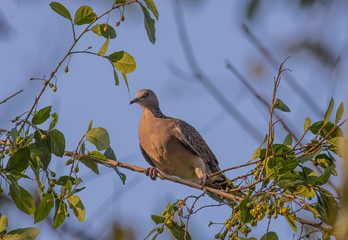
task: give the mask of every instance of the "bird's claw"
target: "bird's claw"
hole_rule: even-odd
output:
[[[156,180],[157,176],[157,174],[160,172],[155,168],[147,168],[145,172],[146,176],[151,176],[149,177],[153,180]]]
[[[202,190],[206,185],[207,187],[207,183],[210,182],[211,178],[209,174],[205,173],[204,173],[201,179],[202,183]]]

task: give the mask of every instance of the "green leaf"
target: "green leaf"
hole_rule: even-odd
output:
[[[115,154],[112,148],[110,147],[108,148],[107,148],[103,155],[108,159],[117,161],[116,155]],[[124,173],[120,172],[118,168],[116,167],[118,166],[112,166],[112,168],[113,168],[120,178],[124,186],[126,179],[126,175]]]
[[[78,196],[71,196],[67,198],[68,202],[71,204],[74,214],[78,220],[79,222],[83,222],[85,218],[85,208],[80,199]]]
[[[334,104],[334,101],[332,97],[330,100],[330,101],[329,105],[325,113],[324,118],[324,125],[329,122],[330,116],[331,116]]]
[[[308,205],[306,206],[310,212],[319,217],[321,217],[320,213],[314,208],[312,206]]]
[[[55,129],[52,130],[48,132],[48,133],[50,141],[50,145],[52,153],[59,157],[61,157],[64,155],[65,147],[65,138],[63,134],[59,130]]]
[[[280,109],[281,111],[286,112],[290,112],[290,110],[287,105],[286,105],[282,102],[283,101],[277,98],[274,104],[274,108]]]
[[[248,161],[248,163],[256,159],[260,156],[261,152],[261,148],[263,144],[267,141],[268,137],[268,135],[266,135],[264,139],[258,148],[257,148],[253,154],[252,158]]]
[[[136,63],[134,59],[131,55],[126,52],[122,51],[119,51],[109,55],[109,58],[113,63],[116,69],[122,73],[130,73],[134,71],[136,67]]]
[[[310,118],[307,118],[305,119],[304,128],[305,133],[309,128],[311,125],[311,119]]]
[[[82,6],[76,11],[74,19],[74,24],[79,25],[88,24],[94,21],[96,17],[96,14],[94,13],[92,8],[87,6]]]
[[[101,24],[100,27],[101,36],[103,36],[105,38],[115,39],[117,35],[115,29],[111,26],[107,24]],[[105,30],[105,26],[107,26],[106,28]]]
[[[322,185],[327,183],[331,175],[332,167],[330,166],[331,167],[327,167],[324,171],[324,172],[321,176],[320,175],[318,179],[321,184]]]
[[[12,187],[12,189],[17,198],[20,198],[21,196],[20,188],[17,181],[12,175],[8,175],[7,177],[10,181],[10,191]]]
[[[291,159],[281,159],[276,161],[277,162],[277,166],[279,169],[279,174],[285,174],[286,172],[294,170],[298,165],[300,163]]]
[[[30,145],[29,144],[30,153],[30,157],[32,161],[36,166],[34,167],[38,168],[38,163],[41,162],[44,167],[47,168],[51,160],[51,156],[52,156],[49,148],[47,145],[41,142],[37,142]]]
[[[89,168],[98,175],[99,175],[98,163],[94,161],[93,161],[87,156],[83,156],[79,159],[81,163],[82,163]]]
[[[128,91],[129,92],[130,92],[129,87],[129,86],[126,74],[124,73],[122,73],[122,75],[125,81]]]
[[[320,196],[318,197],[318,201],[315,207],[321,215],[320,219],[329,225],[333,226],[335,224],[337,216],[337,212],[338,208],[336,200],[335,200],[330,192],[320,187],[319,186],[319,190],[325,193],[320,193]]]
[[[0,233],[4,231],[7,227],[8,223],[8,219],[6,215],[3,215],[0,219]]]
[[[72,19],[69,11],[61,4],[57,2],[52,2],[49,4],[53,11],[54,11],[60,15],[66,18],[71,21],[72,21]]]
[[[290,225],[297,234],[297,228],[294,218],[294,216],[290,214],[286,214],[288,215],[284,215],[284,216]]]
[[[18,136],[18,132],[16,128],[12,128],[10,134],[12,141],[15,147],[16,150],[17,148],[16,140]]]
[[[274,232],[269,232],[265,234],[261,237],[261,239],[259,240],[267,240],[265,239],[270,240],[277,240],[279,239],[276,233]]]
[[[225,201],[218,195],[214,193],[208,192],[207,191],[207,195],[216,201],[221,203],[225,203]]]
[[[292,142],[292,135],[290,134],[288,134],[284,140],[283,144],[289,147],[290,148],[291,148]]]
[[[153,1],[154,0],[144,0],[144,1],[149,9],[150,9],[158,21],[159,14],[157,9]]]
[[[67,206],[65,202],[61,200],[61,201],[55,203],[60,205],[57,208],[56,206],[56,210],[52,227],[55,229],[63,223],[66,217],[67,211]]]
[[[250,162],[256,159],[260,156],[261,150],[261,146],[259,146],[254,152],[251,159],[248,161]]]
[[[121,60],[124,54],[124,51],[118,51],[120,52],[115,52],[109,55],[108,57],[113,63],[118,61]]]
[[[65,185],[66,190],[69,192],[70,192],[72,188],[72,184],[71,180],[67,180],[67,181]]]
[[[119,84],[119,79],[116,71],[113,64],[112,65],[113,69],[113,73],[115,82],[115,85],[118,86]]]
[[[94,144],[99,151],[104,150],[108,148],[110,144],[109,134],[108,133],[104,128],[98,127],[96,128],[90,129],[86,134],[86,138],[93,144]]]
[[[336,126],[337,124],[341,119],[343,115],[344,111],[344,106],[342,101],[338,108],[336,113],[335,124]]]
[[[3,240],[35,240],[40,231],[39,229],[33,227],[29,227],[27,228],[21,228],[13,230],[6,234],[3,238]]]
[[[144,240],[145,240],[150,237],[153,233],[157,231],[158,233],[158,231],[160,228],[161,227],[156,227],[158,228],[155,228],[152,230],[150,232],[145,238]]]
[[[297,159],[297,161],[300,161],[298,162],[303,163],[307,161],[311,160],[317,156],[322,150],[321,148],[319,149],[315,152],[307,155],[304,155]]]
[[[336,137],[329,140],[329,141],[331,144],[331,146],[329,146],[329,149],[339,154],[339,156],[343,155],[345,150],[346,148],[347,150],[347,142],[345,138],[343,137]]]
[[[157,224],[164,223],[165,219],[165,217],[155,215],[151,215],[152,220]]]
[[[18,209],[29,215],[34,215],[35,211],[35,205],[34,200],[31,194],[22,187],[20,186],[19,185],[20,197],[15,193],[15,190],[11,184],[10,186],[10,194],[14,202]]]
[[[252,18],[256,15],[255,14],[259,8],[260,2],[260,0],[251,0],[248,5],[247,10],[247,17],[249,20],[254,19]]]
[[[322,167],[324,169],[330,166],[332,166],[333,161],[330,157],[325,154],[319,154],[319,155],[315,157],[315,163]]]
[[[139,2],[140,5],[142,9],[144,16],[144,23],[147,34],[149,39],[152,44],[154,44],[156,40],[155,31],[155,20],[151,18],[151,17],[147,9]]]
[[[174,237],[179,240],[184,240],[185,238],[185,229],[181,228],[176,222],[172,222],[174,223],[171,225],[166,224],[166,226],[171,232]],[[188,231],[186,235],[186,240],[190,240],[192,239]]]
[[[93,120],[92,119],[89,123],[87,132],[92,129]]]
[[[115,0],[114,3],[115,4],[119,4],[126,3],[126,0]]]
[[[101,29],[99,24],[94,25],[91,29],[92,31],[93,32],[99,36],[101,36]]]
[[[172,212],[172,211],[177,204],[177,202],[175,202],[172,204],[168,203],[166,210],[170,215]]]
[[[108,159],[101,153],[97,151],[93,151],[89,153],[90,157],[97,158],[99,160],[103,161],[107,161]]]
[[[22,173],[15,170],[12,170],[11,172],[12,176],[19,180],[21,178],[31,179],[32,180],[30,177],[24,174],[22,174]]]
[[[326,137],[331,131],[335,126],[333,123],[329,122],[324,125],[324,128],[323,126],[324,122],[323,121],[319,121],[315,123],[310,127],[310,131],[314,134],[318,134],[319,130],[321,129],[320,135],[323,137]],[[334,130],[328,138],[329,139],[343,136],[343,132],[340,128],[336,128],[336,130]]]
[[[241,215],[241,219],[242,223],[246,223],[251,221],[253,218],[253,217],[250,212],[250,209],[253,207],[247,207],[247,204],[252,201],[251,200],[246,198],[247,199],[245,199],[241,201],[239,206],[240,208]]]
[[[312,197],[311,191],[310,188],[307,187],[302,185],[298,185],[300,186],[297,186],[294,192],[292,193],[301,197],[308,198]]]
[[[54,127],[55,127],[58,120],[58,117],[57,113],[53,113],[51,116],[53,117],[53,119],[50,124],[49,129],[50,130],[54,129]]]
[[[65,176],[61,176],[58,180],[54,180],[53,178],[53,180],[55,183],[56,184],[63,186],[65,186],[68,180],[70,180],[74,185],[75,181],[75,178],[73,177]]]
[[[107,38],[107,39],[100,49],[98,53],[98,55],[103,56],[104,56],[107,50],[109,43],[110,38]]]
[[[15,170],[19,172],[21,172],[25,170],[28,166],[30,157],[30,151],[28,147],[24,147],[15,152],[10,158],[5,169],[7,171]]]
[[[46,121],[50,116],[50,114],[52,106],[49,106],[39,110],[38,112],[34,113],[32,120],[32,123],[36,125],[38,125]]]
[[[52,194],[53,193],[46,193],[45,197],[42,200],[40,204],[36,210],[34,216],[34,223],[40,222],[41,221],[46,218],[49,214],[54,205],[54,200]]]
[[[105,151],[103,155],[108,159],[117,161],[117,159],[115,154],[112,148],[109,146]]]
[[[87,187],[83,187],[81,188],[75,188],[71,191],[69,195],[72,195],[81,191]]]

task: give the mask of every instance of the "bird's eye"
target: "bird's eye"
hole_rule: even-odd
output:
[[[146,92],[146,96],[149,96],[151,94],[147,93]]]

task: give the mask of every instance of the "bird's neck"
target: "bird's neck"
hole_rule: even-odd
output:
[[[169,118],[165,115],[164,115],[160,109],[161,108],[156,108],[154,112],[154,116],[157,118]]]
[[[157,108],[150,108],[152,109],[144,108],[144,111],[148,111],[156,118],[168,118],[167,116],[163,114],[159,107],[155,107]]]

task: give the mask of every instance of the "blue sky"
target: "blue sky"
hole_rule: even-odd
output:
[[[40,108],[51,104],[60,117],[57,128],[65,134],[67,150],[73,150],[86,130],[90,120],[94,120],[94,127],[102,127],[108,130],[118,160],[144,167],[148,167],[138,148],[138,126],[141,115],[141,107],[127,104],[139,89],[149,88],[155,91],[159,99],[162,111],[167,115],[185,120],[199,130],[219,160],[221,169],[246,163],[262,140],[254,138],[233,119],[223,109],[210,94],[193,76],[180,42],[175,21],[176,14],[173,10],[173,1],[155,1],[161,17],[156,23],[156,44],[152,45],[147,38],[143,23],[143,15],[138,5],[125,9],[125,20],[117,29],[117,38],[111,41],[107,54],[122,50],[130,53],[138,64],[135,72],[129,74],[130,97],[120,74],[120,86],[114,86],[113,73],[109,62],[90,55],[74,55],[70,62],[68,74],[63,72],[63,67],[57,74],[58,90],[55,94],[48,89],[40,101]],[[347,4],[340,0],[326,6],[318,4],[306,9],[288,1],[264,1],[253,20],[249,21],[245,18],[246,1],[201,1],[182,2],[184,19],[193,51],[200,67],[207,76],[232,104],[265,135],[268,127],[268,112],[225,67],[225,59],[229,60],[248,80],[259,93],[270,101],[273,90],[273,79],[277,72],[274,65],[270,65],[240,27],[244,21],[260,40],[275,56],[279,64],[290,55],[285,67],[293,71],[289,73],[303,89],[305,89],[323,111],[333,95],[337,109],[339,102],[346,100],[347,54]],[[0,107],[0,128],[11,128],[11,119],[30,108],[42,85],[41,81],[28,81],[32,77],[48,76],[65,54],[72,43],[71,27],[69,22],[52,11],[46,1],[24,1],[2,0],[0,11],[8,31],[0,39],[0,84],[1,100],[23,88],[23,93]],[[117,175],[110,169],[100,166],[100,175],[93,175],[88,168],[80,166],[80,175],[86,179],[83,184],[87,188],[79,194],[87,210],[85,223],[79,223],[72,216],[66,222],[94,237],[106,238],[114,220],[123,225],[132,225],[138,240],[144,238],[155,226],[150,218],[150,214],[160,214],[168,202],[201,192],[178,184],[159,180],[154,182],[140,174],[122,170],[127,176],[127,183],[123,187]],[[322,119],[290,88],[285,75],[277,94],[290,108],[292,113],[280,114],[299,135],[302,131],[305,117],[312,117],[312,122]],[[211,239],[220,227],[207,227],[209,221],[222,222],[229,216],[228,208],[220,207],[204,210],[191,218],[189,229],[195,239]],[[335,69],[323,60],[319,61],[307,48],[300,48],[304,42],[319,43],[336,58],[341,55],[341,60]],[[14,209],[3,209],[3,214],[10,215],[9,224],[10,228],[33,226],[33,218],[25,215]],[[98,15],[109,8],[109,1],[102,1],[97,4],[93,1],[60,1],[73,13],[80,5],[90,5]],[[77,46],[76,50],[83,50],[90,46],[97,52],[105,40],[90,32]],[[280,239],[287,239],[292,230],[284,220],[278,218],[269,229],[279,232]],[[45,239],[49,236],[60,237],[44,222],[36,225],[42,230],[38,239]],[[64,166],[65,159],[56,158],[52,162],[52,168],[59,174],[66,174],[69,170]],[[279,124],[276,128],[276,140],[282,142],[286,134]],[[254,230],[251,236],[261,236],[265,229],[262,225]],[[229,173],[230,177],[242,175],[247,170],[241,169]],[[109,16],[111,25],[118,20],[119,14],[115,12]],[[205,196],[201,204],[212,204],[212,200]],[[159,239],[168,239],[166,234]]]

